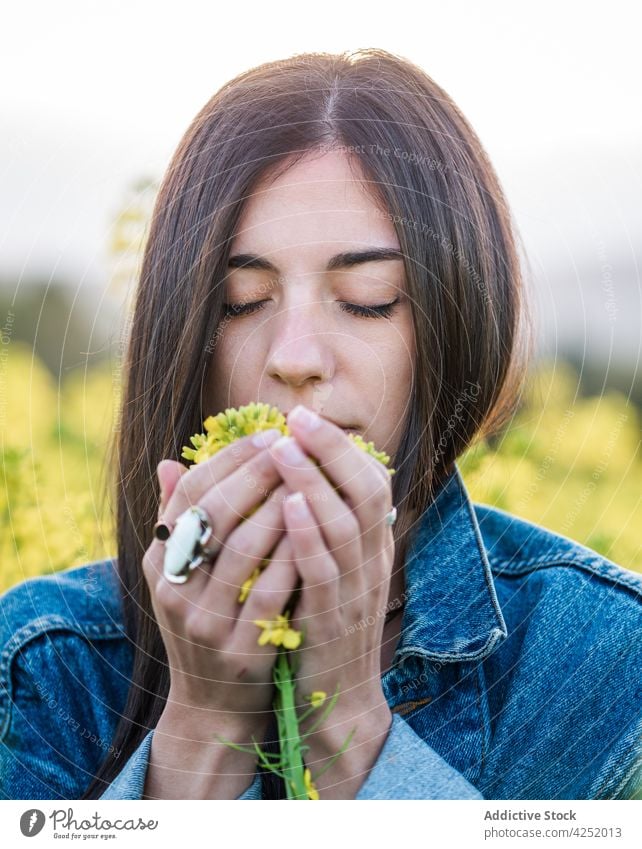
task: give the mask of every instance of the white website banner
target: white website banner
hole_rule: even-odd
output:
[[[445,846],[488,847],[550,846],[555,847],[640,847],[642,807],[638,801],[329,801],[316,806],[290,806],[286,813],[278,801],[266,801],[259,809],[243,810],[250,802],[213,800],[209,801],[11,801],[0,802],[0,844],[4,849],[74,845],[113,846],[117,849],[146,846],[179,848],[233,846],[241,847],[298,846],[308,849],[342,849],[346,846],[395,848],[406,843],[417,849]]]

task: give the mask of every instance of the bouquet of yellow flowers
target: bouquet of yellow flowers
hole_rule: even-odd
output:
[[[308,748],[303,742],[329,715],[338,697],[338,688],[313,726],[303,735],[299,725],[327,701],[327,693],[315,690],[308,698],[311,706],[299,716],[296,709],[296,671],[287,652],[299,647],[304,638],[301,632],[290,627],[291,609],[273,620],[253,620],[261,630],[257,641],[260,646],[269,642],[278,647],[273,676],[276,692],[273,708],[277,720],[280,754],[265,753],[253,737],[254,747],[243,747],[219,737],[221,742],[241,751],[256,753],[261,764],[284,780],[288,799],[320,799],[314,782],[345,750],[354,732],[350,733],[339,750],[320,772],[313,778],[302,757]],[[236,440],[263,430],[277,429],[284,435],[290,435],[285,416],[275,407],[264,403],[254,402],[238,408],[229,408],[215,416],[209,416],[204,422],[205,432],[189,437],[193,447],[184,446],[181,456],[195,464],[202,462]],[[366,442],[359,434],[347,434],[352,441],[387,467],[391,459],[387,454],[376,450],[373,442]],[[241,587],[238,601],[244,604],[254,582],[270,561],[266,558]],[[387,469],[391,476],[395,469]]]

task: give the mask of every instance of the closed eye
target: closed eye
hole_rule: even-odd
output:
[[[387,304],[368,306],[353,304],[345,302],[339,302],[343,310],[351,314],[362,317],[373,318],[389,317],[393,313],[395,306],[400,302],[398,297],[395,300]],[[226,317],[235,317],[248,315],[259,311],[269,301],[265,300],[256,302],[236,304],[227,303],[223,305]]]

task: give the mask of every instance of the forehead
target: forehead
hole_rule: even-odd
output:
[[[333,247],[363,243],[372,246],[398,247],[396,232],[388,214],[360,182],[364,177],[357,159],[339,150],[309,154],[275,178],[268,173],[253,188],[245,203],[233,242],[233,251],[272,251],[304,246]]]

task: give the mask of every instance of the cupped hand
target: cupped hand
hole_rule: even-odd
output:
[[[376,740],[377,751],[392,719],[381,685],[381,645],[394,556],[394,540],[391,526],[384,521],[393,504],[389,474],[385,467],[350,440],[341,428],[309,411],[313,415],[310,428],[290,414],[287,425],[294,437],[280,440],[269,448],[281,476],[294,494],[283,501],[284,518],[296,568],[302,580],[301,594],[292,618],[292,627],[304,630],[304,639],[294,658],[300,708],[314,691],[325,691],[330,698],[339,685],[339,698],[328,718],[309,740],[312,749],[323,758],[336,752],[353,726],[360,730],[355,739]],[[376,756],[375,749],[360,751],[360,760],[371,762]],[[310,726],[316,714],[302,728]]]
[[[214,560],[193,570],[184,584],[170,583],[163,573],[165,545],[155,538],[145,553],[142,564],[159,630],[165,646],[170,668],[170,691],[167,704],[182,713],[207,719],[214,727],[261,732],[269,720],[273,695],[272,671],[277,649],[272,645],[258,646],[259,629],[253,619],[272,619],[282,612],[298,581],[286,533],[281,501],[288,491],[268,450],[254,445],[248,436],[221,450],[211,458],[187,470],[174,461],[164,461],[158,471],[164,493],[158,514],[171,527],[186,508],[198,504],[210,517],[220,549]],[[240,589],[261,561],[270,555],[270,562],[254,583],[245,603],[239,603]]]

